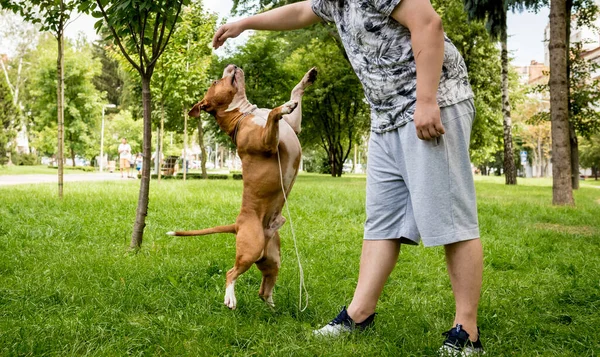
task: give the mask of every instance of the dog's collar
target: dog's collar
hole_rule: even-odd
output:
[[[243,119],[252,113],[257,109],[257,106],[254,106],[250,111],[243,113],[240,119],[238,120],[236,124],[233,132],[232,137],[233,144],[237,147],[237,134],[239,130],[239,128]]]

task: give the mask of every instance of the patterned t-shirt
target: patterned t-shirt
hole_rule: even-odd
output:
[[[353,68],[362,83],[366,98],[371,106],[371,130],[378,133],[392,130],[405,124],[413,119],[416,101],[416,66],[412,51],[410,31],[391,17],[391,13],[401,0],[345,0],[342,7],[337,0],[311,0],[313,12],[326,21],[335,23]],[[473,97],[473,93],[469,84],[466,66],[459,52],[445,34],[445,51],[441,78],[437,95],[437,101],[440,107],[448,106]]]

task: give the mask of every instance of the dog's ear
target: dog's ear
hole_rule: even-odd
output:
[[[189,111],[188,115],[191,117],[195,117],[195,118],[200,116],[200,111],[202,110],[206,110],[206,107],[207,105],[205,100],[202,100],[202,101],[194,105],[194,107]]]

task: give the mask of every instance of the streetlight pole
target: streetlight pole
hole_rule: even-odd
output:
[[[117,106],[114,104],[104,104],[102,108],[102,115],[101,128],[100,159],[99,171],[103,173],[104,150],[103,152],[104,136],[104,131],[105,123],[104,119],[105,115],[105,109],[108,108],[114,108]]]

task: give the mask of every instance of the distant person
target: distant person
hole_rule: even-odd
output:
[[[127,177],[130,177],[130,165],[129,161],[131,156],[131,147],[127,142],[126,138],[122,138],[121,143],[118,148],[118,151],[120,159],[120,167],[121,177],[123,178],[124,170],[125,168],[127,173]]]
[[[135,166],[139,176],[142,167],[143,159],[142,154],[140,153],[138,153],[135,160]]]

